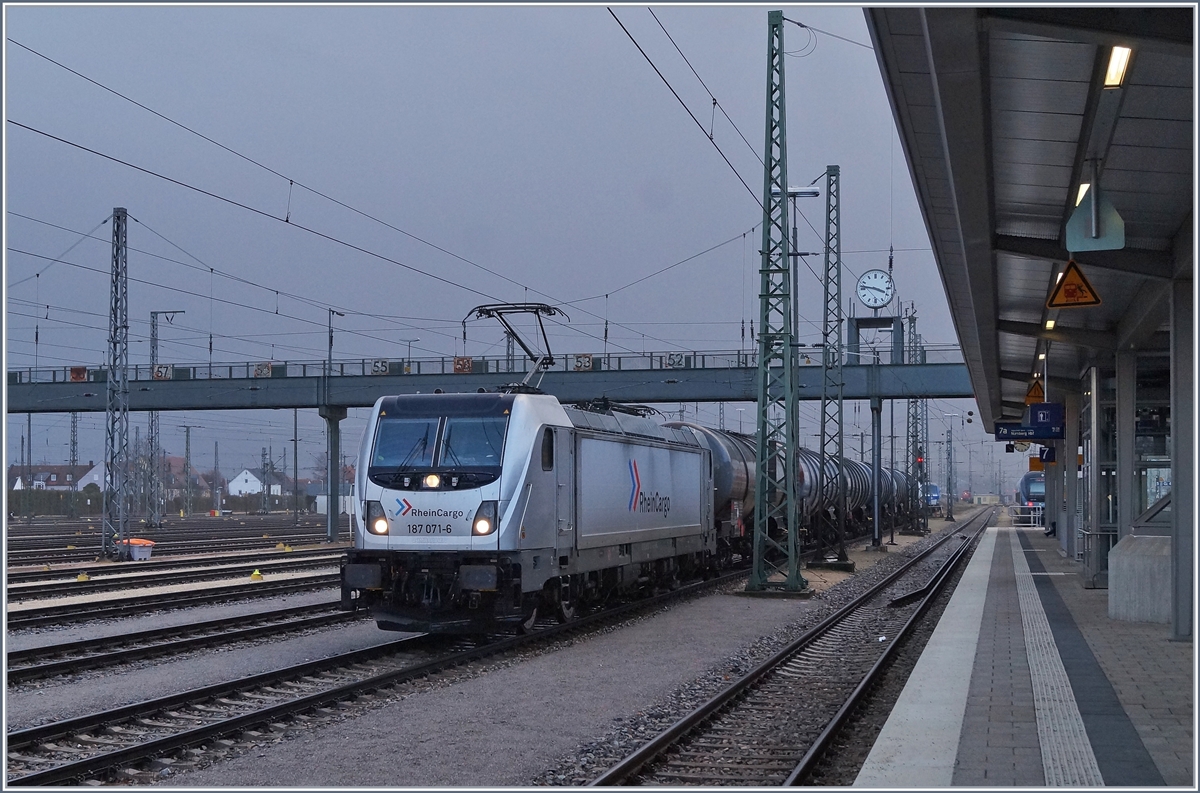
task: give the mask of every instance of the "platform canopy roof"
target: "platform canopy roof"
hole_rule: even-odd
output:
[[[1194,177],[1193,9],[1189,7],[1077,8],[1009,8],[879,7],[864,12],[984,424],[1021,415],[1026,394],[1047,355],[1051,400],[1056,387],[1076,388],[1080,371],[1092,361],[1105,361],[1116,349],[1166,349],[1169,281],[1192,272]],[[1118,250],[1074,251],[1074,259],[1102,301],[1098,306],[1049,309],[1046,304],[1070,258],[1066,228],[1084,183],[1091,183],[1094,164],[1102,207],[1107,200],[1124,221],[1125,246]],[[1118,87],[1104,85],[1115,47],[1130,48],[1128,63]]]

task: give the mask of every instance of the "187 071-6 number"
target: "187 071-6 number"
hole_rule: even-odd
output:
[[[452,527],[448,524],[417,524],[411,523],[406,525],[410,534],[423,534],[427,535],[452,534]]]

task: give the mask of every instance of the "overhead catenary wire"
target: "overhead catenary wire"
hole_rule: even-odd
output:
[[[13,282],[8,285],[10,289],[28,281],[39,277],[72,251],[87,238],[91,237],[92,234],[112,218],[111,212],[107,217],[89,231],[80,235],[80,238],[76,241],[60,255],[52,260],[45,267],[38,271],[32,276]]]
[[[741,175],[733,165],[720,147],[704,130],[703,124],[698,120],[687,105],[630,32],[615,14],[610,7],[606,7],[610,14],[656,73],[696,124],[701,131],[714,147],[745,188],[757,205],[762,209],[762,204],[752,188],[746,182]]]
[[[9,119],[8,123],[63,144],[92,154],[148,175],[229,204],[266,218],[283,223],[284,219],[264,210],[244,204],[235,200],[104,153],[36,128]],[[500,298],[473,288],[436,275],[304,225],[296,223],[288,223],[291,227],[299,229],[315,236],[432,279],[450,286],[465,290],[494,302],[501,302]],[[556,326],[579,332],[569,326],[552,320]],[[543,295],[561,303],[550,295],[534,290],[538,294]],[[598,316],[584,308],[585,313]],[[632,348],[626,352],[636,352]]]
[[[564,305],[572,305],[609,296],[615,294],[672,269],[732,243],[752,232],[762,223],[760,222],[751,227],[748,232],[743,232],[674,263],[619,287],[602,294],[598,294],[593,296],[565,302]],[[640,325],[649,323],[635,323]]]
[[[296,225],[305,230],[319,233],[298,224],[290,223],[290,205],[291,187],[295,185],[348,210],[384,226],[443,253],[515,285],[522,286],[528,293],[529,287],[515,280],[494,271],[460,255],[446,249],[385,221],[311,187],[280,172],[219,142],[214,139],[143,104],[65,65],[21,43],[9,38],[8,40],[25,50],[79,77],[84,80],[129,102],[165,121],[201,138],[214,145],[282,179],[289,179],[289,197],[286,215],[281,219],[267,213],[261,213],[290,225]],[[555,302],[562,302],[555,297],[536,290],[532,291]],[[408,267],[398,262],[392,262],[401,266]],[[488,296],[491,300],[496,300],[496,298]],[[114,158],[108,158],[121,163]],[[588,313],[586,309],[581,309]],[[452,284],[458,286],[462,285]]]
[[[713,102],[714,107],[721,110],[721,112],[761,164],[764,164],[757,150],[749,142],[733,120],[728,114],[693,66],[687,57],[655,13],[652,8],[646,7],[672,44],[709,95]],[[713,136],[710,131],[710,138]]]
[[[135,283],[139,283],[161,289],[200,298],[206,297],[201,293],[178,287],[171,286],[130,276],[128,280]],[[273,310],[210,295],[209,299],[215,303],[220,303],[243,309],[274,315]],[[62,264],[103,275],[109,275],[106,270],[63,260]],[[318,321],[296,316],[280,314],[278,316],[323,328],[323,324]],[[6,249],[11,253],[19,254],[41,259],[49,259],[50,257],[16,248],[10,246]],[[391,341],[385,338],[370,336],[351,329],[344,329],[343,332],[365,337],[378,341]]]
[[[199,264],[194,264],[158,254],[133,246],[127,246],[127,250],[167,262],[218,276],[248,286],[264,290],[322,310],[329,307],[327,302],[257,283],[217,268],[212,268],[202,261],[150,227],[142,221],[137,221],[144,227],[184,253]],[[415,329],[414,325],[408,324],[400,320],[426,322],[444,322],[457,326],[458,321],[445,318],[410,317],[359,311],[343,306],[332,307],[354,315],[393,322],[397,327],[407,330]],[[11,210],[6,210],[9,215],[77,235],[76,230]],[[110,240],[89,233],[86,238],[107,244]]]

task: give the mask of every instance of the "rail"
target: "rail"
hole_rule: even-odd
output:
[[[899,614],[900,609],[883,607],[885,612],[896,612],[904,627],[897,633],[863,611],[863,607],[931,556],[945,543],[967,531],[981,532],[994,512],[984,509],[874,585],[869,590],[764,661],[728,687],[592,781],[589,786],[659,783],[675,785],[683,783],[709,785],[748,784],[757,786],[795,784],[804,779],[900,641],[930,602],[975,538],[971,536],[934,575],[934,583],[923,587],[923,603],[910,615]],[[852,650],[843,644],[882,632],[890,639],[857,683],[851,682]],[[839,681],[821,689],[823,697],[837,697],[836,690],[848,683],[854,690],[836,702],[815,706],[815,691],[799,682],[809,667],[823,669],[827,677],[836,669]],[[815,741],[811,739],[810,725],[801,725],[786,714],[821,710],[828,705],[837,711],[824,722]],[[770,704],[772,696],[787,699],[779,708]],[[692,752],[681,744],[699,736]],[[794,697],[811,695],[802,707]],[[785,723],[793,735],[785,736],[780,726]]]
[[[208,744],[256,727],[271,725],[305,714],[313,718],[338,716],[331,707],[340,702],[350,706],[355,700],[406,682],[518,648],[561,639],[713,589],[747,573],[738,570],[527,634],[506,639],[485,638],[482,644],[466,643],[467,649],[438,654],[431,660],[411,656],[411,649],[445,642],[425,633],[371,647],[129,705],[8,733],[8,786],[74,784],[98,777],[109,778],[155,758],[167,758],[188,748]]]

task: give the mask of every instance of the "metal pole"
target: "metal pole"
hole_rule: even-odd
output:
[[[844,469],[843,404],[844,379],[843,375],[840,207],[840,165],[828,165],[826,171],[826,214],[824,255],[823,350],[823,370],[821,408],[821,462],[818,492],[823,498],[827,490],[826,467],[830,462],[836,472],[837,480],[834,494],[836,515],[826,531],[833,535],[825,540],[835,545],[839,562],[848,563],[844,540],[846,519],[846,473]]]
[[[79,413],[75,410],[71,415],[70,446],[70,489],[68,497],[68,515],[73,518],[78,516],[77,493],[78,495],[77,478],[78,454],[78,425]]]
[[[103,503],[102,550],[104,556],[126,558],[128,544],[114,542],[128,540],[129,479],[128,354],[128,299],[126,239],[127,235],[127,210],[117,206],[112,215],[112,245],[108,353],[106,377],[106,429],[105,482]]]
[[[148,491],[151,503],[149,526],[161,526],[164,499],[163,486],[164,472],[160,465],[161,450],[160,421],[158,411],[150,411],[148,418],[148,442],[151,458],[154,462],[149,470],[150,474]],[[180,311],[151,311],[150,362],[152,380],[166,379],[165,372],[158,371],[158,317],[165,314],[169,323],[173,321],[173,315],[186,312]]]
[[[955,497],[954,484],[952,425],[952,421],[947,427],[947,511],[945,521],[951,521],[955,520],[953,513],[953,506]]]
[[[268,458],[267,447],[261,447],[260,475],[262,480],[260,491],[260,510],[265,514],[268,510],[268,490],[269,486],[268,482],[267,463]]]
[[[757,380],[756,505],[754,516],[751,570],[746,590],[761,591],[774,586],[768,566],[780,570],[784,565],[768,563],[767,553],[770,548],[787,560],[783,588],[795,592],[808,587],[800,571],[796,493],[797,450],[796,401],[796,373],[794,363],[788,221],[786,208],[787,186],[783,11],[768,12],[767,86],[764,155],[763,223],[761,252]],[[772,523],[777,528],[786,527],[786,545],[769,535]]]
[[[872,480],[873,502],[873,521],[872,546],[878,548],[881,544],[880,505],[881,462],[881,419],[882,403],[880,397],[872,397],[870,404],[873,442],[872,449]]]
[[[26,488],[28,508],[26,512],[27,524],[31,525],[34,511],[32,501],[34,489],[33,487],[32,458],[32,440],[31,419],[32,413],[27,413],[27,431],[26,435],[28,439],[26,461]]]
[[[159,422],[158,411],[150,411],[148,417],[148,436],[147,440],[154,463],[150,468],[150,478],[149,487],[151,504],[150,509],[149,527],[159,526],[161,522],[161,509],[159,495],[159,489],[161,477],[158,465],[159,459],[158,451],[159,447]],[[151,321],[150,354],[151,377],[157,380],[158,346],[158,312],[150,311]]]
[[[293,490],[294,502],[293,506],[294,516],[294,525],[298,526],[299,520],[299,502],[298,435],[298,410],[294,408],[293,415],[294,422],[292,444],[293,442]]]
[[[338,469],[340,450],[340,420],[346,416],[346,409],[342,407],[335,407],[330,404],[330,379],[332,375],[332,354],[333,346],[332,317],[336,315],[345,317],[344,313],[328,308],[328,352],[323,404],[320,414],[326,419],[327,433],[327,494],[326,525],[328,542],[336,542],[338,534],[338,517],[340,509],[340,473]]]
[[[217,516],[221,516],[221,488],[222,478],[219,469],[219,441],[214,441],[214,464],[213,469],[214,481],[212,484],[214,510]]]
[[[895,400],[889,400],[890,423],[889,430],[889,468],[893,473],[893,480],[895,479],[894,475],[895,467],[895,437],[894,414]],[[890,537],[889,544],[895,544],[894,536],[895,531],[897,500],[897,488],[893,487],[892,490],[890,530]]]
[[[192,469],[191,465],[190,448],[190,426],[185,426],[185,458],[184,469],[185,491],[184,514],[189,518],[192,513],[192,482],[190,473]]]

